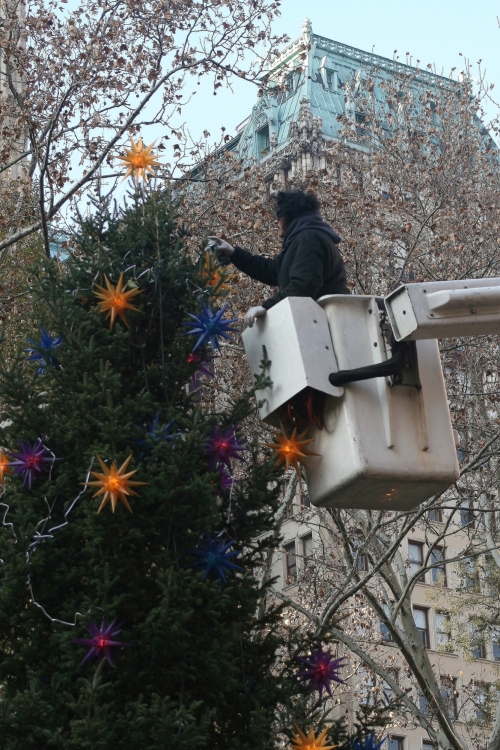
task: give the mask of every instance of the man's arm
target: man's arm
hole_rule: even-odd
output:
[[[259,255],[253,254],[235,245],[234,252],[230,257],[230,261],[242,272],[254,279],[270,286],[276,286],[278,283],[278,269],[276,259],[265,258]]]
[[[257,255],[251,253],[238,246],[232,246],[226,241],[216,236],[209,236],[209,241],[213,242],[216,246],[219,259],[227,258],[232,263],[241,271],[252,278],[263,283],[273,286],[278,286],[278,267],[276,259],[270,259]]]
[[[265,309],[269,309],[286,297],[291,297],[295,296],[317,298],[323,285],[325,253],[328,249],[318,237],[316,232],[305,230],[299,234],[293,244],[297,243],[295,247],[290,247],[288,252],[293,251],[289,273],[289,279],[285,286],[262,304]]]

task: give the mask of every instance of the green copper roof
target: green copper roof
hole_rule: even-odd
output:
[[[268,72],[270,83],[256,102],[249,117],[238,129],[238,135],[229,146],[245,160],[264,160],[278,153],[290,140],[290,124],[307,117],[327,140],[336,138],[339,134],[338,116],[344,114],[349,106],[348,93],[349,86],[362,85],[363,79],[374,74],[380,80],[389,79],[396,74],[408,76],[413,81],[431,87],[449,87],[458,85],[456,81],[370,53],[366,52],[312,33],[311,23],[307,19],[303,24],[303,35],[287,46],[269,65]],[[288,75],[289,90],[273,93],[273,77]],[[384,98],[381,88],[375,87],[374,94],[382,106]],[[301,111],[301,104],[306,100],[308,107]],[[295,136],[300,136],[295,125]]]

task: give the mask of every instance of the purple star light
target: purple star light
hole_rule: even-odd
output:
[[[242,567],[232,562],[231,558],[236,556],[240,553],[234,550],[230,551],[236,540],[234,539],[228,542],[221,539],[212,539],[209,533],[207,532],[203,543],[196,548],[187,552],[200,558],[200,559],[186,567],[200,567],[205,569],[202,577],[202,581],[212,574],[219,578],[223,583],[227,583],[226,574],[230,570],[244,571]]]
[[[234,477],[230,475],[225,467],[221,465],[218,469],[220,479],[219,490],[223,492],[232,490],[237,481]]]
[[[33,480],[37,474],[42,473],[46,468],[46,464],[56,460],[49,450],[43,444],[45,436],[41,438],[37,438],[33,444],[25,443],[18,439],[20,450],[18,453],[10,452],[9,457],[13,459],[10,465],[13,469],[13,474],[24,475],[23,488],[27,486],[31,490]]]
[[[332,696],[330,682],[333,681],[343,684],[345,684],[338,674],[339,670],[343,665],[344,657],[337,659],[332,659],[332,651],[324,651],[320,643],[317,649],[307,658],[297,657],[299,661],[303,662],[308,668],[297,675],[300,680],[310,680],[310,692],[318,688],[320,699],[324,688],[330,696]]]
[[[237,438],[234,426],[231,426],[224,432],[216,427],[213,428],[210,436],[204,443],[205,453],[210,457],[210,468],[215,469],[225,465],[231,471],[231,459],[233,458],[242,461],[246,461],[240,454],[242,450],[247,450],[244,446],[244,439]]]
[[[220,349],[219,338],[231,339],[230,333],[235,332],[235,330],[229,326],[237,320],[235,319],[223,319],[223,315],[227,308],[227,304],[220,309],[215,308],[214,312],[201,301],[202,311],[199,315],[189,314],[193,321],[184,322],[184,325],[191,326],[192,330],[188,331],[185,335],[200,335],[193,349],[193,353],[200,345],[210,342],[212,350]]]
[[[107,625],[104,618],[100,626],[85,620],[86,627],[92,637],[91,638],[73,639],[72,643],[89,646],[90,647],[88,652],[80,664],[80,666],[93,657],[101,660],[105,658],[112,667],[113,663],[111,656],[110,647],[127,646],[131,645],[113,639],[122,631],[120,627],[115,626],[116,620]]]

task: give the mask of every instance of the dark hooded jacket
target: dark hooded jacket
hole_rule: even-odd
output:
[[[262,303],[263,308],[269,309],[283,299],[290,296],[310,297],[316,300],[326,294],[349,294],[350,290],[347,286],[345,269],[342,257],[337,247],[341,240],[340,236],[323,220],[318,210],[301,216],[290,223],[283,241],[282,251],[274,259],[253,254],[237,246],[231,257],[231,262],[241,271],[257,281],[279,288],[274,295]]]

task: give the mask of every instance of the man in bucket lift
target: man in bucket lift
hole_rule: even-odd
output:
[[[319,210],[320,206],[317,197],[299,190],[288,192],[278,192],[275,198],[279,238],[283,240],[281,252],[273,259],[255,255],[240,247],[231,245],[223,239],[213,236],[208,239],[217,244],[217,253],[220,258],[226,258],[241,271],[254,279],[270,286],[278,287],[278,291],[259,306],[251,307],[245,315],[245,325],[252,327],[256,318],[265,315],[268,309],[288,296],[310,297],[315,300],[327,294],[350,294],[346,279],[344,262],[338,248],[341,238],[323,219]]]

